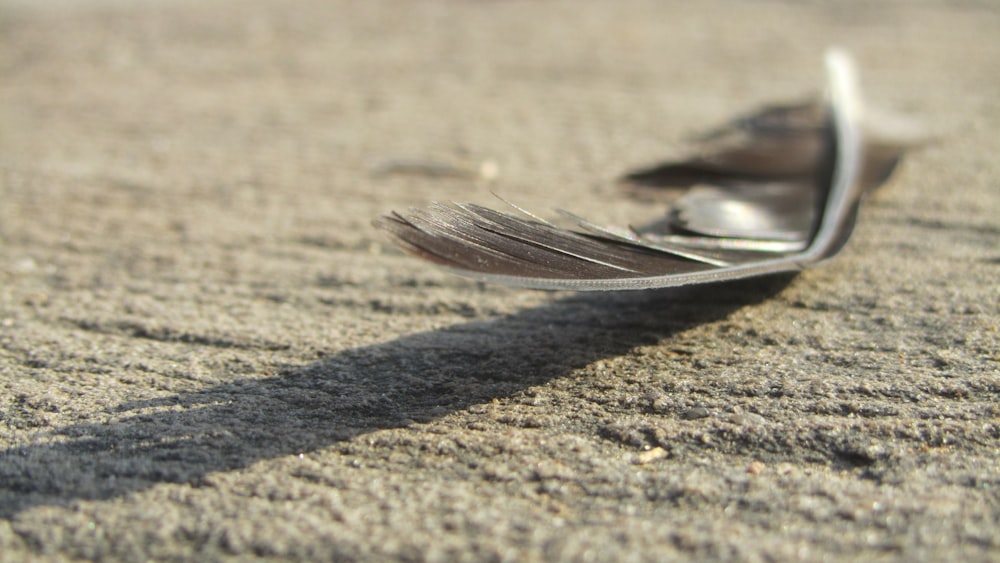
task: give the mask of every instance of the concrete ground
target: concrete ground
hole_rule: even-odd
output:
[[[1000,6],[987,1],[661,1],[591,2],[161,0],[152,2],[1,0],[0,5],[0,560],[178,560],[275,559],[479,561],[506,560],[998,560],[1000,551]],[[935,134],[864,207],[852,242],[835,261],[793,277],[672,291],[576,295],[508,289],[455,278],[399,253],[370,226],[372,216],[436,199],[495,203],[490,190],[537,212],[560,206],[601,222],[628,224],[653,218],[661,208],[623,196],[616,181],[622,174],[679,155],[686,136],[763,102],[794,99],[822,88],[822,50],[833,43],[854,52],[871,102],[921,119]],[[495,179],[385,172],[388,165],[411,160],[495,166]]]

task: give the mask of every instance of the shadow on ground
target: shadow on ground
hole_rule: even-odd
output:
[[[260,460],[311,451],[370,432],[434,419],[476,404],[504,397],[564,375],[600,359],[621,355],[638,345],[654,343],[698,325],[721,319],[740,308],[772,297],[791,281],[792,275],[723,284],[646,292],[581,294],[495,320],[470,322],[398,338],[389,342],[347,350],[311,364],[285,367],[274,377],[239,378],[225,384],[152,401],[125,403],[109,414],[119,418],[113,423],[80,423],[54,430],[50,441],[0,451],[0,517],[10,518],[31,506],[68,503],[78,499],[110,499],[165,482],[195,484],[209,473],[245,467]]]

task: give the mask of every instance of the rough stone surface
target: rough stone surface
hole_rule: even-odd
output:
[[[994,560],[1000,557],[1000,130],[1000,11],[995,3],[967,1],[707,2],[247,1],[2,0],[0,18],[0,559],[220,560],[229,558],[451,560],[845,559]],[[614,180],[627,171],[679,155],[684,137],[759,103],[815,93],[822,81],[821,53],[831,43],[854,51],[872,102],[922,118],[936,134],[864,208],[853,241],[837,260],[797,277],[676,291],[581,295],[538,293],[477,284],[436,271],[387,246],[368,223],[378,213],[438,199],[494,203],[490,190],[536,211],[562,207],[601,222],[633,224],[655,216],[659,207],[623,197]],[[384,163],[415,159],[495,167],[492,181],[416,173],[373,174]]]

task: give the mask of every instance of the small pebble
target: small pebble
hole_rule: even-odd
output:
[[[651,449],[644,451],[636,455],[635,464],[645,464],[668,457],[668,452],[661,447],[655,447]]]
[[[766,424],[767,420],[762,416],[758,414],[750,412],[733,413],[727,420],[731,423],[746,426],[754,426]]]
[[[704,418],[709,417],[710,413],[708,409],[704,407],[695,407],[685,411],[681,413],[680,417],[685,420],[692,420]]]

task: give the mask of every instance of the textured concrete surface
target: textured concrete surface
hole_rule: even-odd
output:
[[[1000,10],[994,2],[561,2],[91,1],[3,1],[0,14],[0,559],[213,560],[236,558],[459,560],[845,559],[1000,559],[1000,71]],[[614,179],[631,170],[678,155],[685,136],[762,102],[815,93],[822,82],[821,52],[830,43],[854,51],[871,101],[919,117],[938,134],[935,142],[910,156],[889,185],[865,205],[853,241],[837,260],[796,277],[679,291],[575,295],[523,291],[476,284],[435,271],[385,245],[368,223],[377,213],[439,199],[492,203],[491,190],[536,211],[561,206],[602,222],[635,223],[655,216],[659,207],[623,197]],[[399,158],[496,165],[495,180],[372,173]]]

